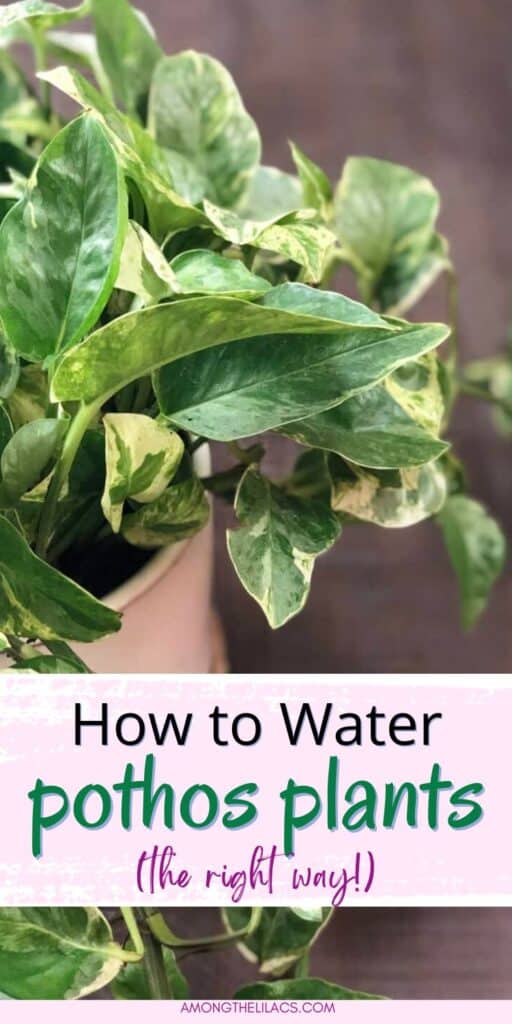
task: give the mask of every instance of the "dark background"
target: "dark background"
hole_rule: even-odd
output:
[[[287,141],[292,138],[336,179],[347,154],[366,154],[405,163],[431,177],[443,196],[441,227],[450,239],[461,280],[462,351],[465,359],[493,353],[503,344],[512,296],[512,4],[507,0],[254,0],[140,0],[168,52],[191,47],[209,52],[228,64],[263,135],[265,161],[292,170]],[[456,587],[437,529],[431,522],[405,531],[358,527],[347,530],[334,551],[318,561],[308,606],[300,616],[277,633],[271,633],[258,607],[243,593],[226,556],[224,540],[225,521],[221,512],[217,521],[217,601],[227,631],[232,670],[270,672],[504,672],[512,667],[512,642],[509,628],[512,592],[511,572],[498,588],[484,620],[469,636],[459,629]],[[463,399],[455,417],[456,448],[468,463],[473,494],[488,504],[512,536],[511,477],[512,442],[495,436],[487,409]],[[447,314],[442,286],[418,310],[424,318],[441,319]],[[276,445],[270,467],[280,468],[282,454]]]
[[[143,5],[168,52],[191,47],[209,52],[228,64],[263,135],[265,161],[292,170],[287,142],[291,138],[335,178],[348,154],[366,154],[406,163],[432,178],[443,198],[441,226],[450,239],[461,280],[462,349],[465,359],[493,353],[503,342],[512,303],[512,7],[510,0],[237,0],[144,0]],[[300,617],[277,633],[270,632],[258,608],[243,594],[225,555],[222,515],[217,516],[217,600],[227,633],[232,667],[235,671],[286,672],[503,672],[512,669],[511,609],[512,579],[509,570],[480,626],[468,637],[459,630],[456,589],[436,527],[430,524],[398,532],[363,527],[347,531],[336,549],[318,562],[309,605]],[[313,958],[313,969],[330,979],[398,998],[512,998],[512,912],[506,910],[374,909],[342,911],[320,941]],[[456,414],[457,448],[468,463],[474,495],[489,504],[512,536],[511,481],[512,442],[495,437],[487,410],[464,401]],[[241,969],[232,954],[189,960],[196,987],[206,996],[225,995],[253,970]],[[443,290],[438,288],[421,309],[422,316],[440,319],[445,315]],[[205,912],[198,911],[196,927],[203,929]],[[276,449],[272,460],[278,469],[282,454]]]
[[[512,263],[512,5],[509,0],[256,0],[139,0],[169,53],[189,46],[215,55],[229,66],[263,135],[265,161],[291,170],[287,139],[293,139],[335,178],[348,154],[366,154],[406,163],[432,178],[443,198],[441,227],[451,241],[461,280],[462,346],[465,359],[493,353],[502,344],[511,307]],[[482,624],[468,637],[458,627],[456,589],[436,528],[430,524],[403,531],[348,529],[337,548],[319,562],[307,611],[277,634],[271,634],[258,608],[241,592],[224,552],[224,521],[217,519],[217,601],[227,633],[232,668],[236,671],[285,672],[505,672],[511,668],[510,616],[512,592],[510,571],[501,582]],[[315,950],[312,969],[333,980],[398,998],[512,998],[512,912],[505,910],[365,909],[341,911]],[[512,442],[495,437],[486,410],[463,402],[457,412],[455,430],[457,449],[469,465],[473,494],[489,505],[512,536],[511,475]],[[227,995],[252,973],[229,953],[189,960],[195,995]],[[438,288],[421,309],[422,317],[440,319],[445,315],[443,290]],[[216,923],[214,912],[200,910],[183,922],[200,933]],[[283,455],[276,447],[271,462],[279,469]]]

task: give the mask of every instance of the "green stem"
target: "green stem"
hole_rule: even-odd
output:
[[[170,980],[167,974],[163,954],[163,946],[152,932],[149,926],[149,921],[144,920],[144,934],[145,938],[144,945],[145,950],[144,961],[144,969],[151,999],[160,1000],[171,1000],[173,996]],[[144,918],[144,911],[140,912]]]
[[[454,268],[450,266],[447,272],[448,292],[448,307],[449,323],[451,328],[451,332],[449,341],[450,353],[448,362],[453,372],[458,364],[459,350],[459,291],[458,278]]]
[[[64,442],[61,454],[54,471],[43,506],[39,523],[35,549],[36,553],[39,557],[45,558],[51,534],[59,497],[68,477],[75,458],[87,428],[101,406],[101,401],[89,405],[85,404],[81,405],[70,426]]]
[[[257,928],[262,916],[262,907],[251,908],[251,914],[247,926],[236,931],[223,933],[203,938],[182,939],[175,935],[168,926],[160,912],[156,911],[148,911],[147,919],[148,925],[153,935],[161,944],[166,945],[173,949],[192,949],[197,952],[215,947],[220,948],[230,945],[249,935]]]
[[[305,978],[309,977],[310,969],[309,952],[306,952],[297,962],[295,966],[294,973],[294,978]]]
[[[7,639],[8,639],[10,647],[6,652],[16,662],[20,664],[34,657],[34,649],[29,645],[19,640],[16,636],[8,635]]]
[[[458,382],[458,388],[460,393],[486,402],[500,408],[510,416],[512,416],[512,404],[488,391],[484,388],[476,384],[473,384],[463,379]]]
[[[134,910],[129,907],[119,907],[135,952],[141,957],[145,955],[145,946],[139,929]]]

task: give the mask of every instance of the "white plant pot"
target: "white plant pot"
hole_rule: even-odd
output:
[[[77,644],[72,647],[94,673],[203,673],[222,670],[225,666],[221,634],[212,609],[211,594],[213,567],[213,525],[211,516],[207,526],[190,540],[160,550],[138,573],[104,599],[104,603],[123,614],[122,627],[118,633],[91,644]],[[211,458],[207,447],[198,450],[194,459],[198,473],[206,477],[211,471]]]
[[[213,524],[211,516],[207,526],[190,540],[161,550],[133,577],[105,598],[103,602],[123,615],[121,631],[95,643],[74,645],[74,649],[94,673],[201,673],[213,671],[216,654],[214,650],[215,623],[212,611],[211,596],[213,565]],[[195,465],[199,475],[206,476],[211,472],[210,449],[203,447],[195,454]]]

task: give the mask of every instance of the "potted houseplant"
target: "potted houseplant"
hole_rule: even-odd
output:
[[[189,956],[232,948],[235,958],[240,952],[263,976],[233,993],[226,993],[225,998],[244,1000],[320,1000],[373,999],[377,998],[310,975],[309,954],[319,934],[328,924],[333,912],[328,909],[255,908],[222,911],[222,930],[213,936],[182,939],[176,935],[169,924],[169,917],[158,910],[139,910],[120,908],[118,914],[109,912],[109,920],[99,908],[2,908],[0,912],[0,989],[8,999],[79,999],[105,989],[114,999],[186,999],[192,997],[186,975]]]
[[[307,599],[315,559],[361,520],[382,528],[407,527],[429,517],[439,522],[460,582],[464,624],[474,623],[505,560],[502,532],[483,507],[467,496],[463,471],[444,437],[458,389],[454,275],[447,244],[436,228],[439,198],[431,182],[409,169],[370,158],[348,158],[337,188],[297,146],[292,147],[295,175],[262,165],[259,133],[227,71],[215,59],[192,52],[165,57],[146,19],[125,0],[91,0],[72,10],[38,0],[23,0],[0,9],[1,111],[0,345],[0,640],[12,666],[32,671],[206,671],[210,666],[210,521],[213,496],[232,503],[235,521],[226,542],[235,571],[275,629],[299,612]],[[403,317],[442,273],[450,283],[450,323],[412,323]],[[285,480],[270,480],[265,472],[265,436],[273,432],[288,438],[297,460]],[[8,49],[19,41],[33,45],[41,93],[34,95]],[[361,301],[336,293],[332,284],[341,265],[353,269]],[[66,125],[52,109],[52,90],[67,94],[80,110]],[[214,474],[208,458],[211,443],[224,445],[232,464]],[[65,23],[92,14],[93,33],[68,33]]]

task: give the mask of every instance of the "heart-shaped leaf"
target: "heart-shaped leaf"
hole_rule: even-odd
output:
[[[194,51],[187,51],[171,57],[165,57],[156,67],[151,88],[148,121],[150,129],[159,144],[188,158],[201,173],[206,183],[206,196],[214,202],[229,207],[239,202],[246,192],[250,178],[260,159],[261,143],[256,125],[246,110],[231,76],[219,61]]]
[[[20,0],[4,6],[0,12],[0,30],[6,29],[18,22],[29,21],[42,30],[87,16],[89,9],[89,4],[88,0],[74,8],[65,8],[58,4],[44,0]]]
[[[3,450],[0,462],[0,472],[3,493],[11,503],[15,503],[19,498],[38,484],[49,469],[52,460],[59,449],[65,435],[68,424],[64,419],[38,419],[26,424],[17,431]]]
[[[300,611],[306,602],[316,557],[330,548],[341,533],[339,521],[326,504],[318,501],[305,501],[290,495],[273,485],[255,469],[250,467],[243,476],[236,495],[235,510],[241,526],[236,530],[229,530],[227,536],[229,554],[242,584],[261,606],[272,628],[279,628]]]
[[[128,0],[98,0],[92,0],[92,7],[98,50],[103,66],[111,82],[114,94],[118,100],[130,114],[139,114],[144,116],[151,81],[155,67],[162,56],[162,51],[145,16],[135,10]]]
[[[120,629],[120,617],[73,582],[33,554],[23,538],[5,517],[0,516],[0,629],[7,634],[43,640],[64,640],[82,642],[91,642]]]
[[[320,920],[306,920],[295,914],[291,908],[264,908],[259,927],[238,946],[247,959],[258,962],[261,971],[265,973],[279,975],[284,973],[309,951],[332,915],[332,908],[322,908]],[[229,932],[237,931],[247,925],[251,910],[236,908],[227,908],[221,912]]]
[[[106,131],[127,179],[136,185],[147,209],[152,234],[157,241],[162,241],[171,232],[199,225],[208,226],[208,220],[204,213],[175,191],[170,182],[170,167],[168,157],[141,126],[124,116],[77,71],[66,67],[59,67],[49,72],[41,73],[39,77],[64,93],[86,110],[93,110]]]
[[[56,1000],[81,998],[109,984],[121,969],[124,959],[123,950],[115,942],[108,922],[97,908],[0,908],[0,987],[8,996],[18,999]]]
[[[104,416],[106,451],[106,479],[102,502],[103,511],[115,532],[119,532],[123,514],[124,502],[129,498],[144,504],[152,502],[160,497],[176,473],[184,451],[184,444],[178,435],[145,415],[133,414],[111,413]]]
[[[83,116],[63,129],[44,151],[32,175],[24,198],[10,211],[0,227],[0,261],[3,267],[0,282],[0,314],[9,339],[20,355],[32,362],[39,362],[75,344],[96,321],[115,283],[126,226],[127,206],[126,191],[114,152],[100,124],[91,116]]]
[[[352,990],[317,978],[298,978],[271,982],[258,982],[245,986],[236,993],[235,998],[239,1000],[294,1001],[300,1001],[365,1000],[381,999],[382,997]]]
[[[440,511],[446,499],[447,489],[445,476],[437,462],[429,463],[418,468],[366,471],[357,466],[350,468],[339,461],[330,463],[334,479],[332,505],[335,510],[358,519],[388,528],[399,528],[412,526]]]
[[[308,281],[315,283],[321,279],[336,242],[334,234],[324,226],[316,223],[300,212],[278,217],[270,221],[255,221],[247,220],[230,210],[221,208],[206,200],[203,207],[209,219],[221,236],[235,245],[250,245],[263,250],[268,250],[296,263],[303,268]]]
[[[226,294],[249,300],[257,297],[268,291],[272,286],[263,278],[250,272],[241,260],[227,258],[209,250],[190,250],[175,257],[171,263],[171,269],[175,276],[179,291],[183,294]]]
[[[191,537],[205,526],[209,518],[210,508],[202,485],[196,476],[169,487],[156,501],[141,507],[135,512],[124,517],[122,525],[122,534],[127,541],[135,546],[149,549],[178,543]]]
[[[498,523],[491,517],[480,503],[461,494],[456,494],[449,497],[438,516],[449,557],[458,578],[461,604],[461,615],[463,626],[467,629],[474,625],[487,605],[491,588],[504,568],[506,553],[506,542]]]
[[[405,167],[384,161],[361,157],[352,157],[347,160],[336,194],[334,216],[337,233],[347,258],[355,270],[363,299],[388,311],[407,308],[412,298],[417,299],[447,262],[439,242],[435,240],[435,224],[439,209],[439,196],[430,181]]]

